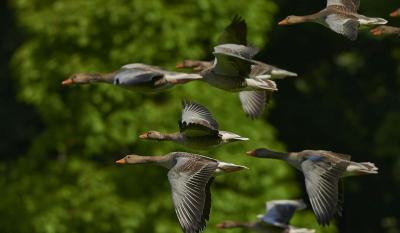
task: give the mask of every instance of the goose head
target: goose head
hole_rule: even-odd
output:
[[[235,221],[224,221],[224,222],[217,224],[216,227],[221,229],[230,228],[242,227],[243,224],[240,223]]]
[[[388,26],[383,25],[379,26],[370,30],[370,31],[374,36],[378,36],[392,34],[399,34],[400,32],[400,28],[391,27],[389,26]]]
[[[93,82],[99,82],[98,77],[100,75],[96,74],[81,73],[79,74],[75,74],[71,76],[67,79],[63,81],[62,80],[62,85],[80,84],[85,84]]]
[[[289,16],[279,22],[278,25],[282,25],[280,26],[286,25],[290,25],[295,24],[302,23],[307,21],[305,17],[303,16],[298,16],[293,15]]]
[[[144,133],[139,136],[140,139],[159,140],[161,140],[165,139],[165,137],[161,132],[155,131],[149,131],[145,133]]]
[[[148,163],[148,159],[147,161],[146,157],[137,155],[126,155],[125,157],[121,159],[116,161],[116,164],[135,164]]]
[[[391,13],[390,14],[391,17],[399,17],[400,15],[400,8],[396,10]]]
[[[279,159],[282,159],[283,157],[282,153],[275,152],[265,148],[260,148],[255,150],[246,152],[247,155],[249,156],[261,158]]]

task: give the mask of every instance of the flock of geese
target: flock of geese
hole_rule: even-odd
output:
[[[178,64],[176,68],[189,68],[193,71],[188,73],[168,71],[155,66],[137,63],[123,66],[118,71],[102,74],[75,74],[61,83],[65,85],[103,82],[140,92],[157,92],[181,84],[197,80],[205,82],[216,88],[231,92],[238,92],[243,110],[252,119],[260,116],[268,100],[277,89],[275,80],[287,77],[296,77],[297,74],[253,59],[259,50],[247,44],[247,26],[242,18],[236,15],[223,32],[213,50],[214,61],[186,60]],[[115,162],[119,164],[155,164],[169,169],[168,178],[172,191],[172,199],[179,222],[184,233],[198,233],[204,229],[209,218],[211,206],[211,195],[210,188],[215,176],[222,173],[229,173],[243,170],[247,167],[217,160],[203,155],[181,152],[172,152],[162,156],[150,156],[128,155]],[[246,153],[249,157],[282,160],[303,173],[307,192],[312,209],[320,226],[328,225],[336,215],[341,216],[343,207],[343,186],[340,178],[348,176],[378,174],[378,169],[373,163],[365,162],[361,163],[353,162],[349,155],[321,150],[306,150],[299,152],[275,152],[263,147]],[[195,149],[205,149],[219,145],[239,141],[245,141],[249,139],[228,131],[220,131],[218,123],[207,108],[195,102],[184,101],[178,131],[173,133],[164,133],[153,130],[140,135],[140,139],[166,141],[172,141]],[[358,14],[359,0],[327,0],[327,7],[316,14],[304,16],[289,16],[278,24],[285,25],[307,22],[317,22],[352,40],[356,39],[359,25],[379,25],[388,23],[385,19],[368,17]],[[267,202],[267,211],[265,215],[260,215],[255,222],[226,221],[217,225],[218,228],[245,228],[260,232],[310,233],[316,230],[299,228],[289,225],[289,221],[297,209],[302,209],[306,207],[302,200],[279,200]],[[375,35],[391,33],[387,27],[381,26],[372,30]],[[390,15],[399,16],[400,9]]]

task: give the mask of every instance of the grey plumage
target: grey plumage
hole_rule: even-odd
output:
[[[320,225],[329,225],[330,221],[334,218],[335,214],[341,215],[343,209],[342,205],[344,200],[343,193],[343,187],[341,183],[341,178],[347,176],[358,175],[377,174],[378,168],[372,163],[360,163],[352,162],[349,155],[342,154],[329,151],[319,150],[306,150],[299,152],[292,152],[288,153],[280,152],[276,152],[263,148],[248,152],[248,155],[256,157],[265,158],[278,159],[286,161],[304,174],[307,193],[309,197],[312,208]]]
[[[386,24],[388,21],[382,18],[369,17],[362,15],[357,12],[359,8],[360,2],[359,0],[327,0],[326,8],[314,14],[303,16],[289,16],[278,24],[283,25],[287,25],[308,22],[313,22],[321,24],[329,28],[337,33],[341,34],[351,40],[355,40],[357,37],[359,26],[362,25],[368,26],[375,25],[379,25]]]
[[[148,156],[128,155],[115,162],[118,164],[138,164],[149,163],[158,165],[169,169],[168,174],[168,178],[171,188],[173,202],[178,220],[184,233],[198,233],[204,230],[209,219],[211,204],[211,195],[210,188],[213,180],[213,176],[218,173],[228,173],[242,170],[247,168],[242,166],[223,162],[201,155],[184,152],[172,152],[162,156]]]
[[[155,131],[150,131],[139,136],[141,139],[164,140],[173,141],[184,145],[190,147],[198,149],[205,149],[222,144],[238,141],[245,141],[250,139],[239,136],[231,132],[219,130],[219,125],[207,108],[195,102],[183,101],[182,104],[182,111],[179,123],[180,131],[175,133],[162,133]]]

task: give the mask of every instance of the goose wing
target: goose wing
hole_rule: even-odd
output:
[[[238,15],[235,15],[230,24],[223,31],[218,39],[218,44],[236,44],[247,45],[247,27],[246,23],[244,19]]]
[[[184,233],[197,233],[202,231],[206,227],[206,222],[209,218],[211,203],[211,197],[210,188],[212,181],[212,176],[217,168],[217,163],[204,161],[200,158],[196,159],[184,157],[179,157],[175,165],[168,173],[168,178],[171,186],[174,206],[179,221]]]
[[[342,15],[335,14],[331,14],[327,16],[326,21],[327,24],[331,30],[335,31],[335,32],[343,35],[349,39],[352,40],[356,40],[358,35],[359,22],[357,20],[341,16]]]
[[[151,85],[162,84],[165,76],[164,75],[160,68],[139,63],[124,65],[117,74],[114,79],[114,84],[117,85],[127,86],[138,85]]]
[[[331,160],[325,157],[315,155],[310,155],[300,164],[305,177],[306,188],[311,204],[313,210],[316,216],[318,223],[322,225],[328,225],[331,219],[333,219],[338,209],[338,186],[340,178],[346,170],[346,169],[350,161],[342,160]]]
[[[267,101],[267,95],[266,91],[262,90],[263,91],[242,91],[239,93],[239,97],[241,102],[242,107],[247,116],[251,118],[256,118],[260,116],[264,109]]]
[[[244,78],[248,77],[251,71],[251,66],[256,63],[251,59],[257,51],[257,50],[251,47],[244,46],[240,45],[228,44],[220,45],[215,47],[213,53],[216,59],[215,63],[214,72],[219,75],[221,75],[240,78]]]
[[[345,7],[348,11],[355,13],[356,13],[359,8],[360,2],[360,0],[327,0],[327,6],[341,6]]]
[[[263,221],[270,224],[278,226],[284,226],[282,227],[288,226],[289,222],[297,209],[304,209],[306,206],[303,200],[279,200],[275,201],[270,201],[266,203],[266,214],[260,219]]]
[[[194,102],[182,101],[183,108],[181,118],[179,122],[180,131],[187,136],[203,136],[213,134],[218,134],[218,129],[219,127],[217,121],[213,117],[209,110],[203,106]]]

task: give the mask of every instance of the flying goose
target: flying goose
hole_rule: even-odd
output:
[[[341,34],[351,40],[356,40],[358,33],[358,29],[360,25],[372,26],[373,25],[382,25],[387,23],[387,20],[380,18],[373,18],[358,14],[357,11],[359,8],[360,0],[327,0],[327,5],[324,9],[317,13],[309,15],[303,16],[298,16],[292,15],[279,22],[279,25],[289,25],[307,22],[313,22],[321,24],[329,28],[337,33]]]
[[[245,112],[249,117],[254,118],[259,117],[263,111],[267,102],[273,91],[269,90],[254,90],[250,91],[240,91],[239,97],[243,108]],[[246,46],[247,44],[247,26],[245,20],[236,15],[228,26],[223,31],[218,40],[217,44],[221,45],[226,44],[232,44]],[[289,76],[297,76],[297,74],[289,71],[287,71],[265,63],[253,60],[251,66],[251,70],[248,77],[251,79],[260,79],[262,80],[283,78]],[[191,68],[195,71],[201,73],[211,69],[216,61],[185,60],[175,66],[178,68]],[[229,49],[240,49],[240,46],[233,46]],[[268,80],[269,82],[273,83],[273,80]],[[229,79],[225,81],[229,83]]]
[[[235,15],[230,24],[224,30],[221,34],[218,40],[217,44],[232,44],[247,45],[247,25],[244,19],[237,15]],[[275,66],[264,63],[258,61],[256,65],[252,65],[252,67],[257,66],[261,66],[264,71],[264,75],[270,75],[272,79],[281,79],[289,76],[296,77],[297,75],[296,73],[281,69]],[[199,72],[203,70],[212,66],[214,62],[210,61],[189,60],[185,60],[175,66],[178,68],[191,68],[195,71]]]
[[[162,156],[150,156],[128,155],[115,162],[118,164],[155,164],[169,169],[168,178],[171,188],[174,207],[183,232],[186,233],[197,233],[202,231],[206,226],[206,222],[208,221],[211,207],[211,196],[210,187],[215,175],[222,173],[227,173],[239,171],[247,168],[246,167],[220,161],[200,155],[183,152],[172,152]]]
[[[139,63],[135,63],[122,66],[121,69],[115,72],[102,74],[96,73],[86,73],[76,74],[67,79],[62,82],[63,85],[78,84],[83,84],[99,82],[113,84],[130,90],[146,92],[151,91],[157,91],[171,87],[175,84],[182,84],[193,80],[203,78],[197,74],[191,74],[167,71],[154,66]]]
[[[258,220],[254,222],[225,221],[217,225],[217,227],[222,229],[237,228],[242,228],[250,230],[261,233],[314,233],[315,230],[303,228],[297,228],[289,225],[289,223],[296,210],[301,210],[307,207],[302,200],[276,200],[274,201],[270,201],[266,203],[266,214],[258,216]]]
[[[306,150],[299,152],[291,152],[289,153],[277,152],[266,149],[258,149],[256,150],[247,152],[247,155],[262,158],[267,158],[283,160],[285,161],[303,173],[305,178],[306,189],[311,203],[312,208],[320,225],[328,225],[334,217],[336,213],[341,217],[343,198],[343,189],[341,181],[341,177],[359,175],[378,174],[378,169],[373,163],[365,162],[362,163],[352,162],[350,156],[329,151],[319,150]]]
[[[267,79],[264,75],[252,76],[252,65],[257,64],[257,62],[251,58],[259,51],[255,48],[242,45],[232,44],[223,44],[215,47],[213,52],[215,59],[212,66],[199,73],[203,78],[200,80],[220,89],[232,92],[239,92],[239,96],[242,104],[243,109],[248,117],[255,118],[260,116],[265,106],[267,94],[278,90],[274,81]]]
[[[156,131],[149,131],[139,136],[142,139],[165,141],[171,141],[182,144],[189,147],[200,149],[205,149],[217,145],[239,141],[245,141],[249,139],[227,131],[221,131],[217,122],[207,108],[194,102],[183,101],[182,104],[183,107],[179,124],[180,132],[172,133],[163,133]]]

